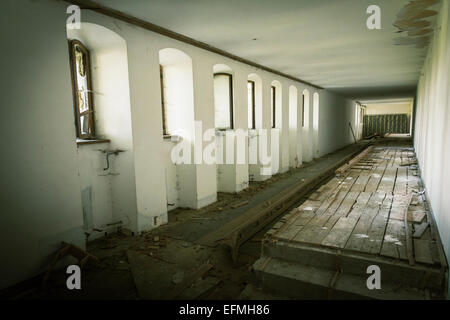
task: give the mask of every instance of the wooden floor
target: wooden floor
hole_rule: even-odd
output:
[[[411,148],[389,147],[378,147],[372,146],[351,163],[338,170],[339,174],[317,190],[303,204],[286,215],[268,234],[272,240],[338,249],[346,252],[361,253],[405,261],[412,265],[417,264],[439,266],[446,266],[445,258],[441,256],[439,238],[423,193],[415,155]]]

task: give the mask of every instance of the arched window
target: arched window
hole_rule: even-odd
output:
[[[276,128],[281,129],[282,125],[282,86],[280,82],[276,80],[271,83],[271,92],[270,96],[271,110],[271,124],[272,128]]]
[[[69,40],[70,52],[70,60],[72,81],[74,108],[76,123],[77,137],[81,139],[91,139],[95,137],[94,116],[94,111],[92,95],[91,73],[90,64],[90,55],[88,50],[79,40]]]
[[[256,115],[255,117],[256,111],[256,96],[255,92],[256,88],[256,84],[255,81],[249,80],[248,81],[248,128],[251,129],[256,129]]]
[[[163,133],[164,136],[176,135],[181,136],[187,139],[189,135],[193,135],[193,122],[194,116],[192,59],[187,54],[180,50],[172,48],[164,48],[159,51],[161,98]]]
[[[253,73],[248,75],[248,126],[249,129],[256,129],[262,127],[262,80],[257,74]]]
[[[271,120],[272,128],[275,128],[276,126],[276,111],[277,107],[276,100],[277,97],[276,96],[277,92],[276,87],[272,85],[271,88]]]
[[[234,129],[234,110],[233,81],[233,77],[231,68],[226,65],[222,64],[217,64],[213,66],[214,76],[214,95],[215,117],[215,128],[221,130]]]
[[[233,92],[232,75],[225,73],[218,73],[214,75],[214,84],[215,92],[214,90],[215,106],[215,127],[219,129],[233,129]]]

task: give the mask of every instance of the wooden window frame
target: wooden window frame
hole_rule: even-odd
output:
[[[170,133],[168,132],[167,123],[167,118],[165,102],[164,82],[164,69],[162,65],[159,66],[160,74],[160,80],[161,98],[162,116],[163,136],[170,136]]]
[[[69,40],[69,54],[72,85],[73,98],[73,102],[75,118],[75,122],[77,138],[85,140],[95,139],[95,119],[93,98],[92,91],[91,68],[90,55],[89,51],[83,43],[78,40]],[[88,110],[80,113],[80,109],[78,104],[78,100],[77,93],[78,89],[76,64],[75,51],[75,46],[78,46],[81,50],[84,56],[85,66],[84,66],[86,75],[87,85],[86,89],[88,94],[89,106]],[[88,134],[82,134],[81,127],[81,117],[89,113]]]
[[[271,86],[272,98],[272,128],[276,128],[276,88],[275,86]]]
[[[252,127],[249,129],[256,129],[256,118],[255,120],[256,114],[256,91],[255,89],[256,85],[255,81],[248,80],[248,84],[251,84],[252,88],[251,94],[252,96],[252,106],[251,110],[252,116]]]
[[[302,94],[302,127],[305,127],[305,96],[306,95]]]
[[[230,127],[228,128],[220,128],[218,129],[224,130],[231,129],[229,130],[234,130],[234,103],[233,84],[233,75],[228,73],[222,72],[218,72],[220,73],[214,73],[214,77],[219,75],[223,75],[228,76],[229,80],[229,98],[230,104],[229,108],[230,118]]]

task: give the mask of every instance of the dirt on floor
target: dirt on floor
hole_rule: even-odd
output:
[[[237,194],[218,193],[218,201],[200,210],[178,208],[169,212],[169,223],[151,231],[135,236],[121,231],[87,243],[87,252],[99,258],[100,264],[90,264],[82,269],[82,290],[67,290],[66,283],[67,275],[64,269],[53,271],[44,288],[36,288],[20,298],[33,299],[218,299],[238,299],[246,286],[252,282],[251,267],[259,256],[261,234],[249,241],[246,252],[240,255],[238,261],[233,263],[230,257],[229,248],[220,244],[215,247],[209,247],[169,236],[172,229],[177,228],[188,220],[194,220],[201,225],[217,218],[222,212],[240,207],[256,194],[276,182],[286,178],[313,164],[313,161],[300,168],[276,175],[270,179],[262,182],[251,182],[249,188]],[[191,281],[196,271],[207,263],[212,267],[197,279]],[[188,288],[177,294],[175,290],[179,291],[184,285]]]
[[[313,161],[299,168],[292,169],[286,173],[276,175],[264,182],[251,182],[249,188],[237,194],[218,193],[218,201],[200,210],[178,208],[169,212],[168,223],[153,230],[136,236],[123,232],[111,234],[87,244],[87,252],[99,258],[99,264],[90,264],[82,269],[82,290],[67,290],[66,283],[67,275],[64,269],[53,271],[44,288],[40,283],[17,294],[15,298],[36,299],[216,299],[239,299],[245,287],[253,282],[252,265],[260,257],[261,239],[270,226],[258,233],[241,248],[237,262],[232,262],[230,255],[229,248],[223,245],[207,246],[195,243],[195,237],[204,232],[211,232],[240,213],[239,209],[244,210],[246,205],[266,189],[279,185],[302,172],[320,170],[320,163]],[[333,155],[326,155],[317,161],[334,161]],[[398,142],[383,139],[383,144],[394,144]]]

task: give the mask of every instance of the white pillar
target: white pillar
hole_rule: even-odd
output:
[[[193,63],[194,93],[194,113],[195,121],[201,121],[203,133],[208,129],[215,129],[214,116],[215,118],[214,107],[214,91],[213,82],[214,84],[212,65],[207,61],[200,59],[194,59]],[[203,159],[202,164],[195,164],[195,183],[191,186],[196,192],[196,208],[201,208],[210,204],[217,200],[217,168],[216,164],[206,164]],[[211,143],[216,141],[214,136],[210,142],[202,141],[203,150]],[[201,143],[196,139],[195,144]]]
[[[138,232],[149,230],[167,221],[167,206],[164,169],[164,160],[160,151],[163,147],[162,124],[162,113],[160,97],[159,59],[157,50],[149,50],[147,43],[136,41],[128,41],[128,60],[132,127],[137,209],[137,222],[133,229]]]

